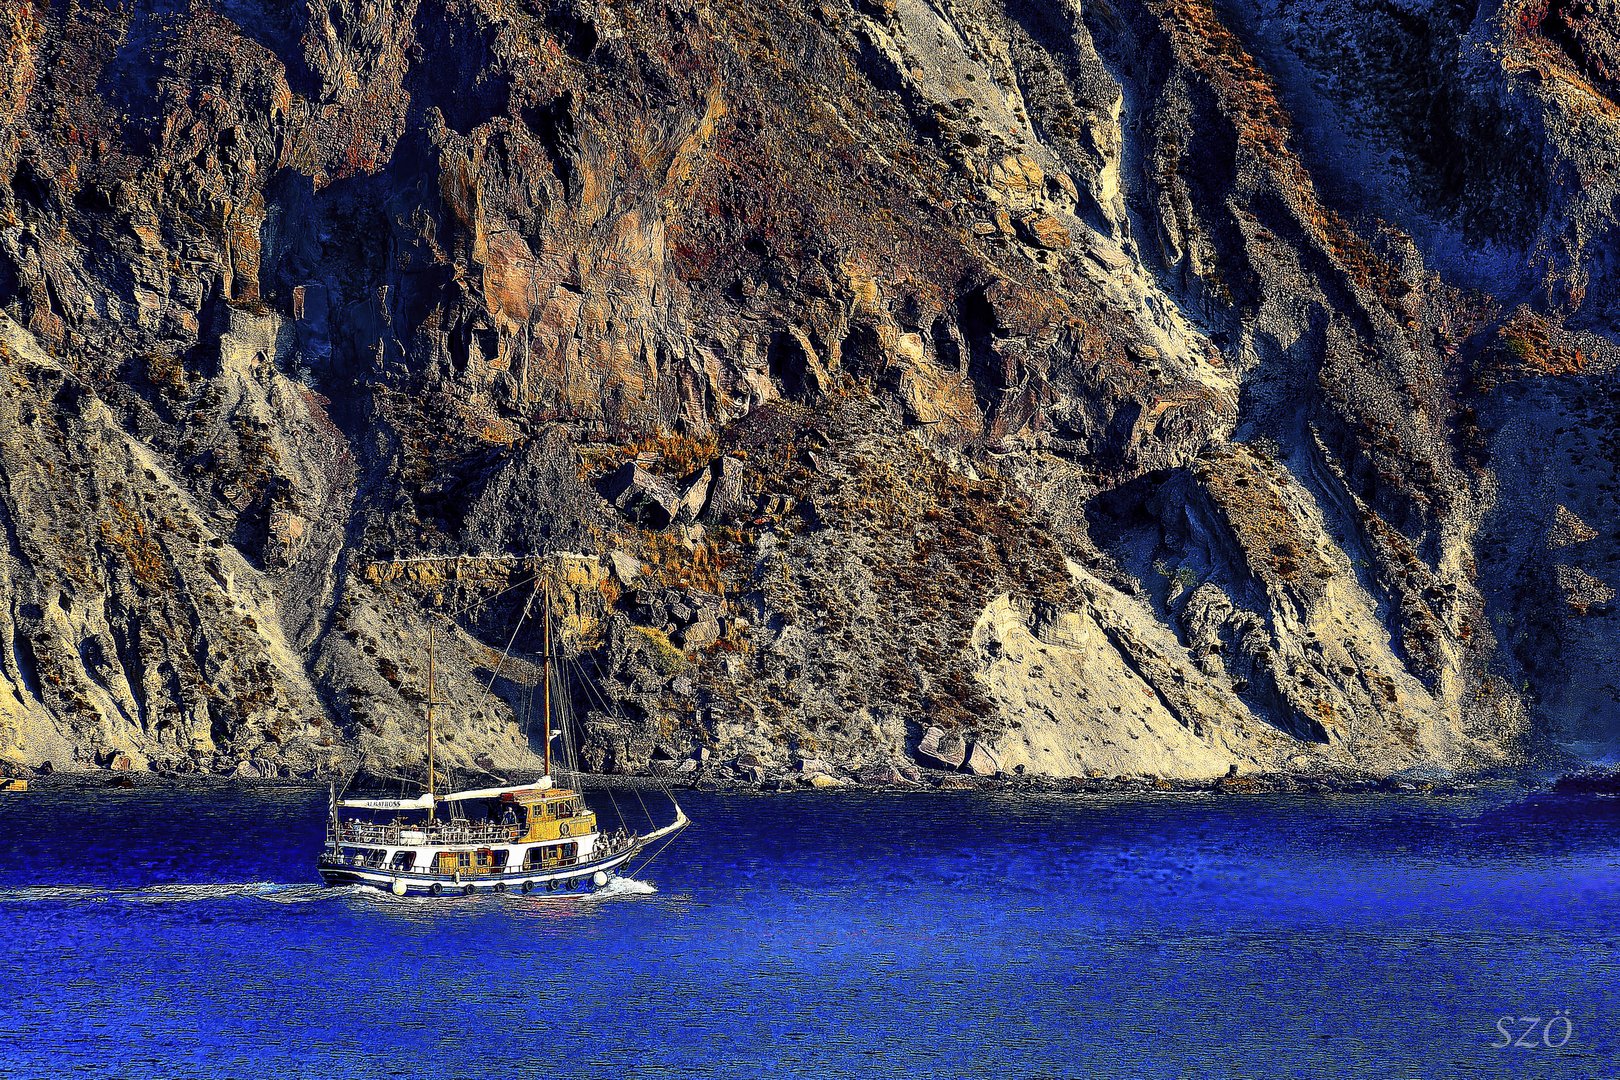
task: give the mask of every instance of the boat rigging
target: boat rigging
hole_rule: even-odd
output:
[[[326,885],[360,884],[402,896],[520,892],[567,897],[585,896],[605,887],[639,859],[643,867],[690,822],[667,786],[663,788],[675,811],[668,825],[632,834],[623,824],[606,833],[581,790],[558,785],[553,776],[553,681],[559,669],[553,646],[551,593],[548,581],[531,594],[517,625],[520,629],[537,595],[542,599],[542,733],[544,773],[531,783],[439,792],[435,774],[436,712],[434,631],[430,626],[426,704],[427,770],[421,794],[412,798],[331,798],[327,838],[317,867]],[[375,820],[378,814],[392,814],[386,822]]]

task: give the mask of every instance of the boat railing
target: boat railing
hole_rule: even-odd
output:
[[[437,825],[433,826],[413,825],[377,825],[359,822],[342,822],[339,826],[338,835],[340,840],[346,842],[402,845],[449,844],[483,842],[513,842],[521,835],[522,829],[515,825]]]

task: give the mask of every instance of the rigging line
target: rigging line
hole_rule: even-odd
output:
[[[579,662],[577,655],[569,659],[579,676],[579,680],[586,688],[588,694],[595,693],[599,703],[601,699],[600,692],[594,688]],[[611,786],[604,786],[610,802],[613,807],[621,829],[628,824]]]
[[[678,835],[678,833],[667,838],[633,870],[632,874],[640,874],[645,872],[655,859],[661,855],[674,841]]]
[[[641,793],[639,785],[632,783],[631,788],[643,813],[647,820],[650,828],[656,828],[656,823],[650,810],[646,805]]]
[[[520,730],[523,736],[525,746],[529,745],[531,738],[533,702],[534,688],[532,684],[527,687],[527,695],[524,701],[521,713],[522,719]]]
[[[586,706],[590,707],[589,697],[594,695],[600,702],[600,695],[586,674],[578,659],[578,651],[567,659],[577,677],[577,683],[584,687],[587,697]],[[571,721],[578,724],[583,736],[584,724],[579,719],[577,712],[573,712],[573,702],[570,696],[569,703]],[[604,788],[615,810],[616,815],[622,820],[622,814],[612,793],[611,787]],[[579,771],[582,742],[574,747],[576,773]]]
[[[569,659],[564,656],[556,666],[556,672],[558,683],[558,699],[560,703],[561,719],[559,735],[564,762],[573,774],[574,780],[577,785],[579,771],[577,754],[574,750],[572,727],[575,720],[572,686],[567,676]]]
[[[678,811],[679,805],[677,799],[659,771],[649,761],[649,772],[665,796]],[[657,824],[641,793],[639,785],[633,785],[632,790],[650,826],[656,828]],[[605,711],[610,713],[615,719],[619,718],[617,697],[610,710],[598,691],[597,698],[603,706]],[[597,657],[591,656],[592,662],[600,678],[605,682],[600,661]],[[589,680],[585,680],[588,690],[591,685]]]
[[[622,720],[618,707],[618,700],[616,696],[611,707],[598,691],[597,698],[605,713],[615,720]],[[632,790],[642,810],[650,825],[656,828],[656,823],[641,794],[639,785],[632,785]],[[606,677],[598,657],[591,656],[592,663],[596,670],[600,681],[606,683]]]
[[[491,602],[525,585],[531,584],[538,580],[545,572],[542,568],[527,576],[486,597],[482,597],[457,609],[440,612],[445,618],[453,620],[469,612],[483,604]],[[457,557],[451,556],[445,556],[446,561]],[[525,558],[542,558],[539,556],[531,556]]]
[[[595,692],[598,703],[602,706],[603,712],[616,720],[621,719],[617,706],[617,697],[611,707],[607,702],[598,688]],[[633,784],[631,789],[635,796],[640,807],[650,826],[656,828],[656,823],[641,794],[639,786]],[[598,674],[600,681],[605,683],[606,679],[599,660],[593,656],[592,662]],[[585,680],[587,687],[591,687],[590,680]]]
[[[360,765],[357,763],[354,769],[349,772],[336,792],[336,799],[341,800],[352,784],[355,778],[360,773]]]
[[[486,694],[492,694],[493,683],[498,678],[501,665],[509,658],[513,644],[532,608],[532,602],[535,594],[531,593],[517,622],[505,648],[491,675],[486,688]]]

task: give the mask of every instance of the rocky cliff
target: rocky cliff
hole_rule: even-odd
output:
[[[1610,0],[898,0],[316,0],[0,1],[0,646],[0,757],[14,765],[304,776],[420,770],[429,632],[445,714],[442,757],[485,774],[534,765],[535,576],[547,579],[568,663],[603,688],[570,701],[586,766],[635,773],[662,759],[688,776],[892,779],[915,763],[986,774],[1197,779],[1252,773],[1438,774],[1517,766],[1549,753],[1607,757],[1620,734],[1613,579],[1619,571],[1620,12]]]

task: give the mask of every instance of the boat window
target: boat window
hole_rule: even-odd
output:
[[[471,853],[467,852],[459,852],[457,855],[457,865],[463,867],[467,867],[471,865]]]
[[[398,851],[391,861],[391,868],[398,871],[408,871],[414,869],[416,860],[415,852],[409,851]]]

